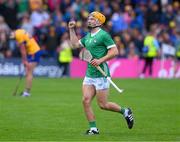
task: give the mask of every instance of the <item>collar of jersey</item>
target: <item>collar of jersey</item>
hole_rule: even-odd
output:
[[[96,32],[92,34],[93,33],[90,34],[91,36],[92,37],[96,35],[101,29],[102,28],[98,29],[98,31],[96,31]]]

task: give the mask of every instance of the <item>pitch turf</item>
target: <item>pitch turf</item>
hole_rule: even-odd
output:
[[[124,120],[120,114],[111,112],[103,111],[98,108],[94,99],[93,106],[97,120],[97,125],[100,130],[100,135],[96,136],[88,136],[84,135],[85,130],[89,127],[84,115],[81,102],[81,89],[82,79],[59,79],[35,78],[32,91],[32,96],[29,98],[23,98],[19,96],[12,96],[12,92],[18,79],[19,78],[10,78],[0,77],[0,141],[148,141],[180,141],[180,80],[156,79],[146,79],[142,80],[138,79],[114,79],[118,86],[120,86],[126,90],[121,96],[111,87],[109,99],[111,101],[117,102],[123,106],[130,106],[134,112],[135,122],[134,128],[131,130],[128,129]],[[23,85],[23,81],[18,92],[22,91]]]

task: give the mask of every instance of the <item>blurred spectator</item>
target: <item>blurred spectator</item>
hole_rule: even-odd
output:
[[[5,15],[6,9],[5,3],[5,0],[0,0],[0,16],[1,14],[4,18]]]
[[[158,25],[155,24],[151,25],[150,31],[148,35],[145,37],[144,42],[144,50],[143,48],[145,62],[142,72],[143,73],[139,76],[142,78],[144,78],[144,75],[147,69],[149,68],[149,76],[153,77],[152,76],[153,72],[152,68],[153,66],[153,59],[157,57],[160,49],[159,43],[157,39],[157,26]]]
[[[29,7],[28,2],[28,0],[16,0],[18,9],[18,13],[17,17],[19,18],[23,18],[22,17],[27,11]]]
[[[129,56],[127,56],[128,58],[129,59],[138,60],[139,58],[138,53],[137,55],[137,50],[135,46],[134,42],[130,42],[129,46],[128,47],[127,55]]]
[[[134,12],[135,10],[135,18],[133,18],[138,20],[134,20],[138,22],[138,24],[141,24],[137,26],[139,27],[135,27],[139,29],[137,30],[143,31],[145,27],[145,21],[147,20],[145,20],[148,8],[148,6],[146,2],[144,2],[141,0],[140,2],[139,0],[139,5],[136,5]],[[134,23],[133,21],[132,23]]]
[[[127,5],[125,6],[124,19],[127,24],[130,24],[132,20],[133,15],[134,17],[134,12],[131,5]]]
[[[82,6],[81,0],[75,0],[75,1],[72,5],[71,7],[75,14],[77,19],[79,20],[80,19],[80,15]]]
[[[8,58],[12,56],[12,53],[10,49],[9,49],[7,37],[5,33],[1,33],[0,36],[0,58]]]
[[[161,15],[160,10],[157,4],[155,3],[150,3],[149,8],[146,15],[145,20],[146,18],[146,27],[148,31],[150,30],[150,26],[153,24],[158,23],[160,23],[161,16],[160,18]]]
[[[161,47],[162,51],[161,56],[165,57],[166,58],[174,59],[175,55],[175,48],[172,44],[170,40],[170,37],[167,31],[163,31],[161,34],[161,39],[162,37],[161,43]]]
[[[71,20],[72,19],[76,19],[75,13],[74,12],[72,8],[70,7],[68,7],[65,11],[65,13],[63,15],[63,21],[67,22]]]
[[[169,24],[169,30],[167,34],[168,34],[170,39],[169,39],[172,44],[173,45],[174,45],[177,39],[177,26],[175,22],[176,21],[171,21]]]
[[[38,28],[42,28],[48,25],[50,21],[50,18],[48,12],[43,9],[44,8],[40,8],[32,12],[31,17],[31,22],[33,26],[33,27]]]
[[[7,34],[11,31],[10,30],[9,26],[5,23],[4,19],[0,14],[0,34],[3,33]]]
[[[35,34],[34,33],[34,31],[32,23],[30,21],[29,14],[27,13],[26,12],[22,18],[21,28],[25,30],[31,35]]]
[[[107,1],[102,1],[100,4],[100,11],[102,11],[102,13],[106,16],[107,20],[108,22],[111,16],[112,12],[111,6],[109,6],[109,2]]]
[[[30,17],[30,20],[34,29],[34,33],[40,45],[43,45],[44,40],[46,35],[47,35],[48,31],[48,26],[50,23],[50,16],[47,11],[46,11],[42,8],[40,7],[33,11]]]
[[[180,60],[180,29],[178,29],[177,34],[177,39],[175,45],[176,51],[176,55],[179,60]]]
[[[180,5],[179,1],[173,1],[172,6],[173,4],[173,9],[176,15],[179,11]]]
[[[59,5],[60,5],[62,0],[47,0],[47,3],[49,7],[50,12],[54,12],[58,7],[59,10]]]
[[[67,8],[71,6],[72,3],[71,0],[62,0],[60,6],[59,4],[59,8],[63,15],[65,14]]]
[[[161,23],[167,26],[171,23],[170,22],[174,20],[175,19],[175,15],[172,5],[169,4],[165,6],[165,9],[161,16]]]
[[[132,29],[132,41],[134,42],[136,49],[137,47],[137,52],[139,56],[140,57],[144,56],[142,54],[143,43],[144,37],[143,36],[138,29],[134,28],[136,29]]]
[[[63,19],[63,16],[61,12],[57,6],[56,8],[52,14],[51,18],[52,16],[52,24],[55,26],[59,25],[61,21],[62,23]]]
[[[11,29],[16,29],[18,26],[19,22],[17,18],[18,10],[18,8],[16,2],[13,0],[7,0],[5,3],[5,8],[3,12],[3,15],[6,22],[9,26]]]
[[[131,21],[129,25],[131,26],[129,27],[133,29],[136,28],[141,31],[143,31],[144,23],[143,15],[142,15],[139,13],[137,12],[136,14],[133,10],[131,13]]]
[[[127,50],[128,46],[130,43],[132,39],[131,35],[128,31],[124,31],[122,34],[122,40],[124,44],[126,52],[127,54]]]
[[[63,33],[67,31],[67,23],[63,21],[61,22],[59,22],[57,26],[56,24],[56,31],[58,38],[62,38],[60,37],[64,34]]]
[[[42,8],[43,4],[43,0],[29,0],[29,4],[30,8],[31,11],[35,11]]]
[[[69,40],[69,36],[67,32],[65,32],[62,37],[61,40],[62,41],[57,51],[59,53],[58,62],[61,68],[62,70],[63,68],[63,71],[62,76],[65,77],[69,77],[70,75],[70,66],[69,66],[71,62],[73,57],[72,58],[72,54],[71,45]]]
[[[175,44],[176,52],[176,58],[175,71],[175,77],[177,77],[176,74],[178,70],[178,68],[180,65],[180,31],[178,28],[177,35],[177,39]]]
[[[57,42],[58,38],[55,30],[55,27],[51,26],[49,28],[49,32],[47,33],[49,33],[46,38],[46,44],[45,42],[46,46],[46,50],[48,55],[48,57],[55,58],[56,56],[56,49],[58,45],[58,40]]]
[[[175,16],[175,21],[177,24],[178,29],[180,29],[180,9],[177,13],[176,18]]]
[[[7,36],[10,32],[10,30],[9,26],[5,23],[4,19],[0,14],[0,58],[8,58],[12,56],[12,53],[10,49],[9,42]]]
[[[115,2],[113,5],[114,13],[113,12],[112,16],[110,20],[112,29],[110,30],[112,30],[112,34],[116,35],[120,32],[126,30],[128,28],[128,24],[125,20],[122,12],[120,9],[119,4],[118,6]]]
[[[114,39],[114,40],[119,52],[118,58],[125,58],[126,56],[125,46],[124,45],[120,37],[119,36],[115,36]]]

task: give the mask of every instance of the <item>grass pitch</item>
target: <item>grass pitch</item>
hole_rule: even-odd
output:
[[[98,107],[95,100],[93,102],[93,108],[95,112],[97,121],[97,125],[100,130],[100,135],[96,136],[87,136],[83,134],[89,127],[84,115],[81,100],[81,89],[82,79],[61,79],[35,78],[33,83],[32,96],[28,98],[23,98],[18,95],[16,96],[11,96],[18,78],[10,78],[0,77],[0,141],[180,141],[180,80],[176,79],[169,80],[161,79],[113,79],[116,84],[126,91],[120,96],[113,87],[111,87],[109,100],[125,106],[130,106],[134,112],[135,122],[134,128],[130,130],[127,128],[125,120],[120,114],[101,110]],[[19,94],[23,87],[23,81],[19,89]]]

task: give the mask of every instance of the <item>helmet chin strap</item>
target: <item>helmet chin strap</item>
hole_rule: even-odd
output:
[[[98,21],[98,20],[95,21],[97,22],[96,26],[90,27],[92,26],[88,26],[88,29],[91,30],[101,26],[101,25]]]
[[[98,27],[100,27],[100,25],[96,26],[93,27],[89,26],[88,27],[89,31],[90,30],[94,29]]]
[[[92,27],[95,28],[102,26],[100,25],[98,25],[96,26]]]
[[[89,28],[91,30],[101,26],[101,24],[96,24],[98,25],[91,27],[92,26],[88,26],[88,30]]]

